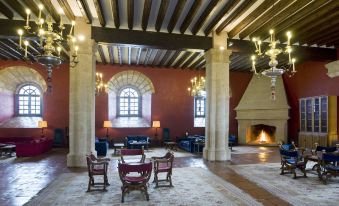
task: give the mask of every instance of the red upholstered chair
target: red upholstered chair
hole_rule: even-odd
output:
[[[156,187],[159,187],[159,184],[157,184],[161,181],[165,181],[169,182],[170,185],[168,186],[172,187],[172,179],[171,179],[173,163],[174,158],[174,154],[173,153],[168,151],[163,157],[152,157],[154,164],[154,181],[152,182],[156,182]],[[158,174],[161,173],[167,173],[166,178],[166,179],[159,180],[158,178]]]
[[[131,161],[126,162],[127,157],[139,156],[138,159],[140,158],[141,159],[136,161],[134,160],[133,159],[134,164],[136,162],[140,163],[144,163],[145,161],[145,156],[143,146],[142,149],[121,149],[121,162],[124,163],[131,163]],[[124,158],[125,156],[126,158],[126,159]]]
[[[110,159],[108,158],[98,158],[96,157],[92,154],[86,156],[88,170],[89,180],[88,184],[88,188],[87,192],[90,192],[91,190],[91,186],[99,185],[103,185],[103,191],[107,191],[105,186],[109,186],[107,175],[108,164],[109,164]],[[104,182],[102,183],[95,183],[94,180],[94,176],[103,176],[104,178]]]
[[[123,204],[125,194],[128,193],[133,190],[140,190],[145,193],[146,198],[147,202],[149,200],[149,196],[147,190],[147,184],[150,178],[152,171],[152,163],[150,162],[148,163],[135,163],[133,164],[119,163],[118,166],[119,175],[122,183],[123,184],[121,188],[122,192],[122,196],[121,201]]]

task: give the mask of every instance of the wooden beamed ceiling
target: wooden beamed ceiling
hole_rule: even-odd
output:
[[[38,4],[43,4],[45,8],[42,17],[51,16],[55,22],[61,21],[58,12],[61,7],[64,13],[63,21],[69,22],[77,17],[84,17],[93,29],[93,37],[99,44],[97,55],[97,61],[106,64],[120,64],[191,69],[203,69],[205,62],[202,52],[211,48],[211,35],[213,31],[219,32],[228,31],[229,41],[233,43],[231,61],[231,70],[244,71],[249,71],[251,64],[249,60],[250,52],[242,51],[253,51],[253,46],[249,40],[253,37],[259,37],[263,40],[268,38],[268,29],[275,28],[276,38],[282,43],[286,42],[285,31],[290,30],[293,34],[292,42],[294,50],[304,53],[297,53],[298,61],[310,59],[332,60],[336,58],[334,49],[339,47],[339,0],[333,0],[106,0],[57,0],[53,1],[43,0],[2,0],[0,4],[0,25],[5,21],[24,21],[26,17],[25,8],[31,8],[33,17],[38,15]],[[14,32],[2,25],[3,31],[0,31],[0,59],[22,59],[22,53],[17,50],[17,40]],[[30,44],[29,57],[31,58],[41,51],[38,42]],[[258,63],[259,67],[265,68],[266,59],[260,59]],[[63,48],[63,55],[67,56],[67,48]],[[285,63],[287,59],[281,58],[278,62]]]

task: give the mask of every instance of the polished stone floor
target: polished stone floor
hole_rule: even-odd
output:
[[[59,175],[66,172],[81,172],[86,169],[66,168],[66,158],[67,150],[63,149],[53,149],[53,150],[41,156],[29,158],[0,158],[0,205],[9,206],[23,205],[25,203],[45,187]],[[267,149],[265,147],[258,148],[263,151],[258,153],[232,154],[232,160],[228,162],[211,162],[205,161],[199,156],[175,158],[174,167],[199,167],[206,168],[222,178],[238,187],[265,205],[288,205],[288,203],[275,196],[239,175],[235,172],[226,166],[232,164],[238,165],[243,164],[250,164],[278,162],[281,160],[280,159],[277,148],[269,148],[274,151],[269,153],[263,152]],[[113,159],[113,164],[109,164],[112,170],[117,170],[117,161]]]

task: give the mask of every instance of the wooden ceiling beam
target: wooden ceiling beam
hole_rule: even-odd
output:
[[[104,16],[102,4],[101,5],[100,0],[94,0],[94,3],[95,7],[98,17],[99,21],[101,26],[104,27],[106,26],[106,21]]]
[[[283,0],[285,1],[280,1],[276,4],[269,10],[257,19],[254,22],[241,32],[239,34],[239,38],[242,39],[243,39],[253,33],[265,24],[274,18],[276,18],[276,15],[290,5],[295,0]],[[301,3],[304,4],[304,3],[305,2]],[[301,2],[303,1],[298,1]]]
[[[196,22],[192,29],[192,33],[195,35],[197,34],[203,25],[204,23],[208,18],[211,14],[211,12],[215,9],[216,5],[221,1],[219,0],[211,0],[206,8],[200,16]]]
[[[9,19],[13,19],[14,14],[13,13],[6,5],[1,2],[0,3],[0,12],[4,15]]]
[[[21,57],[19,57],[13,54],[9,51],[8,50],[6,47],[1,46],[1,43],[0,45],[0,51],[11,58],[11,59],[18,60],[23,58]]]
[[[129,46],[128,49],[128,65],[131,65],[131,60],[132,56],[131,58],[132,53],[131,50],[131,46]]]
[[[72,10],[70,6],[67,1],[68,0],[58,0],[58,2],[61,7],[65,13],[65,14],[69,20],[75,20],[75,15],[74,15]]]
[[[109,54],[110,64],[114,64],[114,53],[113,46],[112,45],[108,45],[108,50]]]
[[[145,66],[149,65],[148,64],[148,62],[150,58],[152,51],[152,49],[147,49],[143,64]]]
[[[325,45],[330,42],[334,40],[334,41],[339,38],[338,34],[339,30],[339,27],[337,27],[337,29],[332,33],[330,33],[326,35],[322,34],[322,36],[320,36],[310,42],[315,43],[319,45],[320,46]]]
[[[328,18],[335,15],[339,14],[337,6],[339,5],[339,1],[317,1],[310,5],[304,9],[303,8],[303,12],[298,13],[294,15],[293,19],[288,18],[287,20],[277,27],[276,37],[281,41],[286,39],[285,32],[284,30],[288,29],[299,36],[306,30],[311,27],[322,25],[328,23]],[[315,11],[317,9],[316,5],[320,3],[322,3],[320,6],[319,10]],[[303,13],[304,15],[301,16],[299,15]],[[295,40],[291,41],[295,43]],[[315,10],[310,10],[313,8]],[[322,21],[325,19],[327,21]]]
[[[60,16],[56,10],[55,9],[53,5],[51,4],[50,0],[40,0],[40,1],[44,6],[48,12],[53,18],[56,22],[60,22]]]
[[[150,13],[152,4],[152,0],[145,0],[144,2],[144,6],[142,18],[142,27],[143,31],[146,31],[147,29],[149,18]]]
[[[180,30],[181,34],[184,34],[187,29],[191,23],[196,14],[201,6],[202,2],[202,0],[195,0],[190,9],[188,13],[185,18],[180,27]]]
[[[139,65],[142,52],[145,50],[141,48],[140,49],[139,47],[138,52],[136,59],[136,65]]]
[[[216,25],[218,24],[221,19],[231,11],[232,11],[235,6],[241,1],[239,0],[229,0],[219,12],[213,19],[206,27],[204,30],[205,35],[208,36]]]
[[[155,49],[154,51],[155,53],[154,57],[151,63],[152,66],[156,66],[155,64],[157,57],[158,59],[160,54],[161,56],[161,51],[160,53],[159,49]]]
[[[8,5],[14,10],[24,19],[26,19],[27,13],[26,15],[25,8],[21,5],[23,4],[20,4],[18,0],[4,0],[7,4]]]
[[[87,0],[77,0],[78,5],[83,16],[86,17],[87,21],[87,23],[92,24],[92,21],[93,17],[90,10],[89,6],[87,2]],[[101,23],[100,19],[99,17],[99,22]]]
[[[334,26],[338,24],[336,24],[328,23],[330,24],[325,24],[321,26],[316,29],[314,29],[308,33],[305,34],[301,36],[298,36],[298,39],[297,39],[301,45],[305,44],[306,43],[311,45],[312,41],[313,40],[318,38],[322,36],[332,34],[332,33],[337,31],[338,29],[338,27]],[[336,22],[339,22],[337,19]]]
[[[261,15],[267,10],[271,7],[274,2],[275,1],[270,0],[266,0],[261,4],[252,12],[246,17],[229,32],[228,33],[229,38],[232,38],[238,34],[243,29],[250,24],[255,21],[255,19],[259,17]]]
[[[118,0],[111,0],[111,6],[114,20],[115,28],[117,28],[117,30],[120,26],[119,10],[119,5]]]
[[[191,65],[196,58],[200,55],[200,52],[194,52],[185,62],[181,67],[184,69],[189,67],[189,65]]]
[[[205,59],[199,63],[196,67],[196,70],[204,70],[204,69],[206,65],[206,60]]]
[[[175,51],[172,55],[172,56],[168,62],[167,62],[165,66],[167,67],[171,67],[171,66],[176,59],[180,53],[182,51]]]
[[[180,67],[188,58],[192,53],[192,52],[187,51],[183,51],[184,53],[178,60],[174,65],[173,67],[176,68]]]
[[[101,59],[101,61],[103,64],[107,64],[105,56],[103,50],[102,45],[98,45],[98,49],[99,55]]]
[[[205,60],[204,55],[203,55],[197,59],[190,67],[190,68],[197,69],[197,66],[202,62]]]
[[[119,46],[117,46],[118,52],[118,57],[120,66],[121,65],[123,64],[122,55],[121,47]]]
[[[262,25],[254,32],[249,36],[252,37],[260,37],[261,39],[265,39],[269,37],[269,31],[270,29],[274,29],[276,33],[282,30],[284,28],[278,26],[281,24],[287,25],[290,23],[290,19],[293,19],[293,17],[297,17],[294,19],[298,19],[299,15],[297,14],[306,13],[312,11],[312,9],[317,8],[321,5],[321,0],[320,1],[316,1],[316,4],[311,4],[315,2],[313,1],[297,1],[281,12],[274,15],[272,19]],[[286,22],[285,24],[283,23]]]
[[[188,0],[178,0],[174,10],[171,17],[170,21],[167,27],[168,32],[171,33],[172,33],[173,30],[180,16],[187,1]]]
[[[17,48],[13,49],[11,46],[7,45],[4,41],[0,41],[0,45],[6,50],[9,51],[7,52],[13,56],[17,57],[19,59],[23,59],[24,57],[24,55],[19,52]]]
[[[161,28],[163,21],[164,18],[166,14],[170,1],[171,0],[162,0],[161,3],[158,13],[158,15],[156,21],[155,27],[156,31],[158,31],[159,32]]]
[[[133,29],[134,19],[134,0],[127,0],[127,7],[128,23],[128,27],[131,31]]]
[[[163,67],[166,61],[167,61],[170,56],[172,52],[171,50],[166,50],[165,54],[164,55],[158,65],[162,67],[162,65]]]
[[[246,0],[238,7],[236,9],[233,13],[229,16],[217,27],[216,32],[219,33],[230,24],[233,22],[245,13],[256,1],[257,0]]]
[[[163,49],[177,50],[194,49],[200,49],[207,50],[212,47],[212,38],[203,36],[197,36],[178,34],[172,34],[157,32],[148,32],[133,30],[126,30],[110,28],[92,27],[92,38],[99,42],[113,43],[122,44],[128,44],[158,48]],[[1,26],[1,20],[0,23]],[[1,30],[0,33],[1,36]],[[163,40],[166,39],[166,41]],[[199,42],[199,44],[196,43]]]

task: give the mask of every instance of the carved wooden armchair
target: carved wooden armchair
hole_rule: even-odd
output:
[[[131,163],[131,161],[130,160],[126,162],[127,159],[131,159],[126,157],[128,157],[139,156],[140,160],[135,161],[135,159],[133,159],[133,162],[144,163],[145,161],[145,159],[146,155],[145,157],[143,146],[142,149],[121,149],[121,162],[124,163]]]
[[[120,163],[118,164],[118,168],[120,179],[122,183],[123,184],[121,188],[122,192],[122,196],[121,201],[123,204],[125,194],[128,193],[133,190],[140,190],[145,193],[146,198],[147,202],[149,200],[149,196],[147,190],[147,184],[151,176],[152,170],[152,163],[150,162],[148,163],[136,163],[132,164]]]
[[[335,177],[339,176],[339,154],[338,152],[334,152],[332,153],[323,153],[322,161],[321,166],[321,174],[320,179],[325,183],[323,184],[327,184],[328,179],[330,179],[332,175],[333,176]]]
[[[297,176],[296,175],[296,169],[300,169],[304,174],[304,177],[308,177],[306,176],[306,172],[307,156],[305,157],[300,154],[299,151],[293,150],[288,150],[280,149],[281,163],[282,167],[281,168],[281,175],[283,175],[285,174],[285,170],[289,170],[294,176],[293,175],[294,180]]]
[[[107,175],[108,164],[109,164],[110,159],[108,158],[98,158],[94,156],[96,155],[91,154],[90,155],[86,155],[87,164],[89,179],[87,192],[90,192],[91,190],[91,186],[102,185],[103,185],[103,191],[107,191],[105,186],[109,186]],[[102,183],[95,183],[94,178],[94,176],[103,176],[104,178],[104,182]]]
[[[154,182],[156,183],[156,187],[159,187],[159,183],[160,181],[164,181],[169,182],[169,186],[172,187],[172,179],[171,179],[174,156],[173,153],[168,151],[163,157],[152,157],[154,165]],[[167,173],[166,178],[167,179],[163,179],[159,180],[158,178],[158,174],[160,173]]]
[[[315,168],[317,172],[319,177],[321,176],[321,167],[323,151],[328,152],[332,152],[336,151],[336,147],[329,147],[319,146],[318,143],[315,143],[315,150],[309,150],[311,151],[306,150],[306,154],[308,155],[308,160],[311,161],[316,162],[316,163],[312,168],[312,170],[315,170]]]

